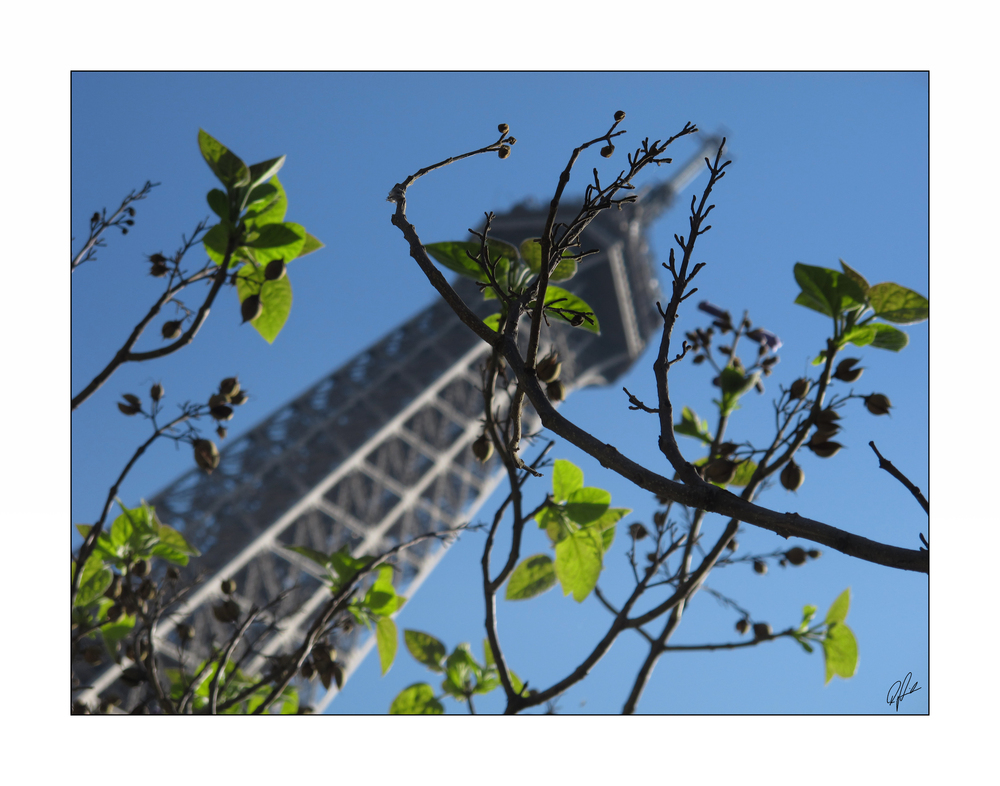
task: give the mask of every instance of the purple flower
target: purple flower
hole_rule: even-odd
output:
[[[698,309],[720,320],[729,321],[731,320],[730,316],[728,312],[706,301],[702,301],[698,306]]]
[[[783,345],[779,337],[767,330],[760,327],[750,331],[746,334],[748,338],[761,344],[766,344],[770,351],[776,351]]]

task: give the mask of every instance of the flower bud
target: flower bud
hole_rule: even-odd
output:
[[[771,626],[767,623],[755,623],[753,626],[754,639],[762,639],[770,637],[772,634]]]
[[[566,393],[564,382],[557,380],[546,385],[546,396],[552,401],[557,402],[564,401]]]
[[[760,560],[754,560],[753,564],[753,568],[756,573],[763,575],[767,573],[767,564]]]
[[[615,149],[614,145],[609,144],[601,149],[600,153],[602,157],[609,158],[613,155]]]
[[[626,113],[621,110],[617,110],[614,115],[615,122],[621,122],[626,117]]]
[[[846,358],[838,364],[833,377],[843,382],[852,383],[858,380],[863,372],[863,368],[852,368],[861,360],[857,358]]]
[[[163,397],[164,393],[164,389],[161,383],[155,383],[151,388],[150,393],[151,399],[155,402],[160,401]]]
[[[798,566],[804,564],[806,560],[806,553],[801,547],[794,547],[785,553],[785,557],[787,558],[788,562],[795,566]]]
[[[802,485],[804,481],[804,473],[800,466],[796,464],[795,460],[791,460],[783,469],[779,477],[781,483],[783,487],[790,491],[797,491]]]
[[[807,394],[811,386],[811,381],[806,378],[801,378],[794,381],[791,386],[789,392],[790,399],[803,399]]]
[[[264,276],[267,281],[275,281],[284,278],[286,274],[286,266],[283,259],[274,259],[265,266]]]
[[[637,522],[629,525],[629,532],[631,537],[635,540],[641,540],[647,536],[648,532],[642,523]]]
[[[211,440],[199,439],[193,442],[195,459],[198,466],[210,474],[219,465],[220,457],[217,446]]]
[[[892,405],[888,397],[882,394],[876,393],[864,397],[864,403],[869,412],[875,415],[883,415],[888,414]]]
[[[539,380],[544,383],[551,383],[558,379],[561,372],[561,363],[556,352],[552,352],[540,360],[536,366],[536,373]]]
[[[828,441],[816,444],[808,443],[807,446],[814,454],[821,458],[828,458],[834,456],[844,445],[834,441]]]
[[[501,145],[498,151],[498,157],[501,159],[506,159],[510,154],[510,150],[509,146],[505,145]]]
[[[484,433],[480,437],[476,439],[472,445],[472,451],[474,455],[481,463],[485,463],[492,456],[494,449],[492,442],[488,436]]]
[[[259,317],[264,309],[259,295],[254,294],[247,297],[241,304],[242,323],[251,322]]]
[[[181,335],[182,329],[182,321],[168,321],[161,327],[161,335],[166,340],[172,340],[176,339]]]
[[[100,222],[101,218],[101,217],[100,213],[96,212],[92,215],[91,219],[91,223],[97,224],[96,223]]]

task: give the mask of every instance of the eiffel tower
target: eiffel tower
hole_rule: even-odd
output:
[[[235,598],[244,612],[252,606],[264,607],[283,591],[288,593],[270,617],[262,615],[260,626],[279,620],[263,648],[248,654],[239,667],[252,675],[261,672],[269,658],[295,648],[329,594],[317,565],[284,547],[305,546],[328,553],[346,545],[354,556],[375,555],[420,535],[452,528],[471,520],[499,483],[504,472],[496,457],[482,465],[470,448],[482,430],[481,367],[490,350],[439,300],[358,354],[224,448],[219,465],[210,476],[192,468],[149,500],[161,521],[177,529],[203,554],[188,567],[208,576],[156,630],[156,651],[191,668],[210,654],[213,640],[225,641],[232,632],[211,613],[221,598],[220,581],[232,578],[238,583]],[[599,215],[583,233],[582,248],[601,250],[581,263],[578,274],[564,286],[587,301],[601,320],[601,336],[560,324],[543,329],[543,343],[558,350],[567,394],[583,386],[609,384],[628,370],[662,323],[655,303],[662,298],[644,231],[705,168],[704,158],[717,152],[720,140],[706,137],[695,155],[669,180],[641,191],[636,202]],[[395,578],[399,595],[411,597],[447,551],[448,542],[431,537],[399,552]],[[548,209],[522,204],[492,220],[491,237],[515,243],[541,234]],[[336,635],[336,648],[346,681],[371,649],[375,637],[358,627]],[[120,682],[121,666],[94,671],[79,699],[92,706],[109,690],[124,698],[130,691]],[[320,713],[339,691],[296,678],[301,703]],[[464,279],[455,288],[483,317],[495,309]],[[193,625],[196,636],[181,648],[176,628],[182,623]],[[528,411],[524,431],[537,430],[538,419]]]

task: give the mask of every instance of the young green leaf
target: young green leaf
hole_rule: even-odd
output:
[[[230,190],[250,184],[250,171],[246,164],[237,156],[203,130],[199,129],[198,138],[199,147],[203,156],[217,178]]]
[[[572,593],[575,600],[580,603],[586,598],[596,585],[602,568],[603,546],[601,534],[591,527],[573,532],[555,546],[556,557],[555,571],[563,589],[564,595]]]
[[[830,625],[822,642],[824,651],[826,674],[824,684],[828,684],[834,675],[847,679],[853,676],[856,672],[858,661],[858,648],[856,639],[851,629],[842,622],[835,622]]]
[[[301,225],[290,222],[270,223],[256,228],[256,235],[249,236],[245,245],[253,251],[254,257],[258,264],[263,265],[274,259],[292,260],[299,256],[305,242],[306,232]]]
[[[578,314],[586,314],[586,317],[579,327],[595,334],[600,335],[600,324],[592,309],[585,301],[568,291],[560,287],[551,285],[547,287],[545,299],[546,313],[549,318],[571,324],[574,317]],[[562,313],[551,309],[568,309],[571,313]],[[528,306],[534,308],[534,300]]]
[[[869,289],[869,298],[876,315],[882,319],[898,324],[913,324],[928,320],[929,304],[927,298],[914,291],[894,283],[878,283]]]
[[[324,247],[324,244],[312,235],[307,232],[305,241],[301,250],[296,258],[300,258],[315,251]]]
[[[404,642],[408,650],[415,660],[436,672],[444,672],[442,663],[447,653],[446,649],[443,643],[429,634],[420,631],[404,629]]]
[[[682,420],[673,426],[676,433],[696,438],[707,444],[712,444],[713,438],[710,434],[707,421],[700,419],[693,410],[687,407],[683,407],[682,412]]]
[[[884,324],[875,324],[870,326],[876,331],[870,346],[897,352],[904,348],[909,342],[908,334],[890,325]]]
[[[265,281],[263,268],[256,268],[251,265],[245,265],[237,272],[237,292],[241,303],[253,294],[259,294],[263,309],[261,314],[250,323],[268,343],[272,343],[280,332],[288,318],[292,303],[292,290],[288,275],[275,281]]]
[[[534,275],[540,275],[541,265],[541,249],[540,238],[531,238],[522,242],[520,246],[520,255]],[[563,251],[562,257],[549,277],[549,282],[557,282],[570,279],[576,274],[578,265],[577,261],[569,251]]]
[[[829,316],[840,315],[844,310],[863,307],[866,303],[865,295],[858,284],[849,276],[834,270],[796,263],[794,270],[795,279],[803,290],[794,302]]]
[[[568,495],[565,507],[567,516],[576,523],[582,526],[598,520],[608,510],[611,500],[611,494],[605,490],[591,487],[587,487],[574,490]]]
[[[284,155],[267,161],[249,166],[250,176],[250,184],[251,188],[263,183],[275,175],[281,169],[287,156]]]
[[[824,621],[828,624],[844,622],[848,613],[850,602],[850,588],[847,588],[837,597],[828,610]]]
[[[283,548],[299,554],[309,559],[319,565],[325,568],[329,567],[330,563],[330,556],[322,552],[303,546],[284,546]]]
[[[867,295],[870,286],[866,279],[861,274],[854,270],[845,263],[844,260],[840,259],[840,263],[844,273],[847,276],[856,283],[863,294]]]
[[[485,283],[490,280],[481,265],[468,255],[476,257],[481,253],[481,243],[477,241],[451,241],[438,243],[427,244],[425,248],[430,256],[445,267],[473,280]],[[494,240],[487,240],[487,248],[491,261],[497,261],[495,273],[497,282],[503,286],[511,265],[517,258],[517,251],[510,244]]]
[[[398,645],[397,627],[390,617],[382,617],[376,625],[376,640],[378,648],[382,675],[386,674],[394,660]]]
[[[840,341],[840,346],[844,346],[849,342],[857,346],[866,346],[872,343],[876,335],[877,325],[870,324],[862,326],[855,326],[848,329],[842,334]]]
[[[552,559],[544,554],[536,554],[525,559],[514,569],[508,581],[505,597],[508,600],[522,600],[532,598],[549,590],[556,582],[555,568]]]
[[[557,459],[554,463],[552,479],[553,487],[553,499],[557,502],[565,502],[571,493],[583,487],[584,475],[582,470],[571,462],[563,459]]]
[[[535,517],[539,524],[539,528],[545,530],[553,545],[559,542],[577,527],[569,520],[562,506],[547,506]]]
[[[210,207],[219,217],[224,222],[229,222],[229,201],[227,195],[222,191],[218,189],[212,189],[207,195],[207,200]]]
[[[87,560],[82,569],[79,590],[74,601],[74,606],[86,606],[99,599],[113,582],[113,572],[107,568],[101,555],[94,551]],[[75,572],[75,563],[72,568]]]
[[[397,695],[390,708],[389,714],[413,715],[430,714],[444,714],[444,707],[434,695],[432,687],[426,683],[417,683],[406,688]]]

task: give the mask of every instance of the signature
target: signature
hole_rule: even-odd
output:
[[[913,693],[919,690],[918,683],[914,682],[912,688],[909,685],[913,673],[909,671],[903,680],[894,682],[887,693],[887,704],[891,705],[895,703],[897,713],[899,705],[905,696]]]

